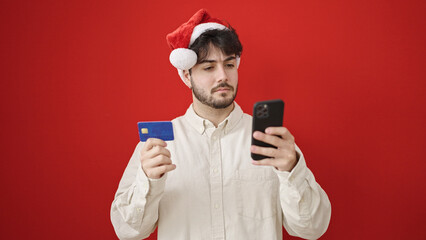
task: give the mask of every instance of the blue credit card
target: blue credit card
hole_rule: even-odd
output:
[[[149,138],[156,138],[161,139],[164,141],[169,141],[174,140],[173,127],[172,122],[168,121],[161,121],[159,122],[138,122],[138,127],[140,139],[140,141],[144,142]]]

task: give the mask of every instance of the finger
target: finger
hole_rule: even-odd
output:
[[[257,140],[267,143],[276,147],[282,147],[285,143],[285,141],[281,138],[277,136],[263,133],[264,132],[256,131],[253,133],[253,137]]]
[[[274,165],[277,165],[277,161],[275,159],[269,158],[264,158],[266,159],[258,160],[252,160],[252,164],[254,165],[263,166],[271,166],[278,167]]]
[[[257,161],[253,160],[252,163],[253,165],[262,166],[271,166],[276,168],[277,170],[282,171],[286,171],[290,172],[293,169],[297,162],[295,161],[281,161],[278,159],[273,159],[267,158],[269,159],[265,159]]]
[[[275,148],[265,147],[261,147],[254,145],[253,144],[250,148],[251,152],[257,154],[273,158],[277,156],[278,150]]]
[[[148,151],[142,153],[143,155],[142,159],[146,159],[153,158],[159,155],[164,155],[170,158],[171,157],[171,153],[170,152],[167,148],[161,146],[155,145],[157,146],[154,146]]]
[[[169,165],[164,165],[154,168],[150,170],[150,174],[149,175],[147,174],[149,178],[159,178],[166,173],[171,171],[177,168],[175,164],[171,164]]]
[[[292,141],[294,142],[295,138],[294,137],[287,128],[283,127],[269,127],[265,129],[265,133],[269,135],[278,135],[282,137],[282,139]]]
[[[152,168],[154,168],[163,165],[167,165],[172,164],[172,162],[170,158],[164,155],[159,155],[153,158],[148,159],[142,162],[143,168],[147,169]]]
[[[166,147],[167,145],[168,144],[164,141],[160,139],[156,138],[149,138],[145,143],[142,149],[142,151],[147,151],[153,148],[153,147],[158,145],[159,146]]]

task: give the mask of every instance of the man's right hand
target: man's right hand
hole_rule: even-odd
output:
[[[154,179],[158,179],[162,177],[165,173],[173,170],[177,167],[172,162],[170,158],[171,156],[170,152],[166,149],[167,143],[161,139],[153,138],[149,138],[145,143],[141,151],[141,162],[142,170],[144,171],[148,178]]]

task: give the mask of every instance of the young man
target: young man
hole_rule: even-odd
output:
[[[166,142],[153,138],[144,143],[140,142],[137,146],[124,173],[111,208],[111,220],[118,236],[122,239],[139,239],[148,237],[158,225],[158,239],[282,239],[282,225],[292,235],[310,239],[319,238],[327,229],[331,213],[331,207],[327,195],[316,182],[312,173],[307,167],[302,153],[296,145],[290,132],[285,127],[269,127],[265,133],[256,132],[252,135],[257,139],[273,145],[278,149],[251,146],[251,116],[243,113],[241,109],[234,101],[238,87],[238,68],[242,47],[234,30],[224,25],[221,21],[210,17],[205,10],[200,10],[188,21],[166,37],[173,50],[169,60],[179,70],[179,74],[186,85],[192,90],[193,102],[184,115],[173,120],[175,141]],[[270,158],[258,161],[251,160],[250,152],[265,155]]]

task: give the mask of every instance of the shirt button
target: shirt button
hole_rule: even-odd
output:
[[[214,171],[212,172],[217,173],[218,171],[218,169],[216,168],[212,170]]]
[[[216,210],[217,209],[219,208],[219,204],[215,204],[214,206]]]
[[[138,213],[139,212],[142,212],[142,208],[137,208]]]

